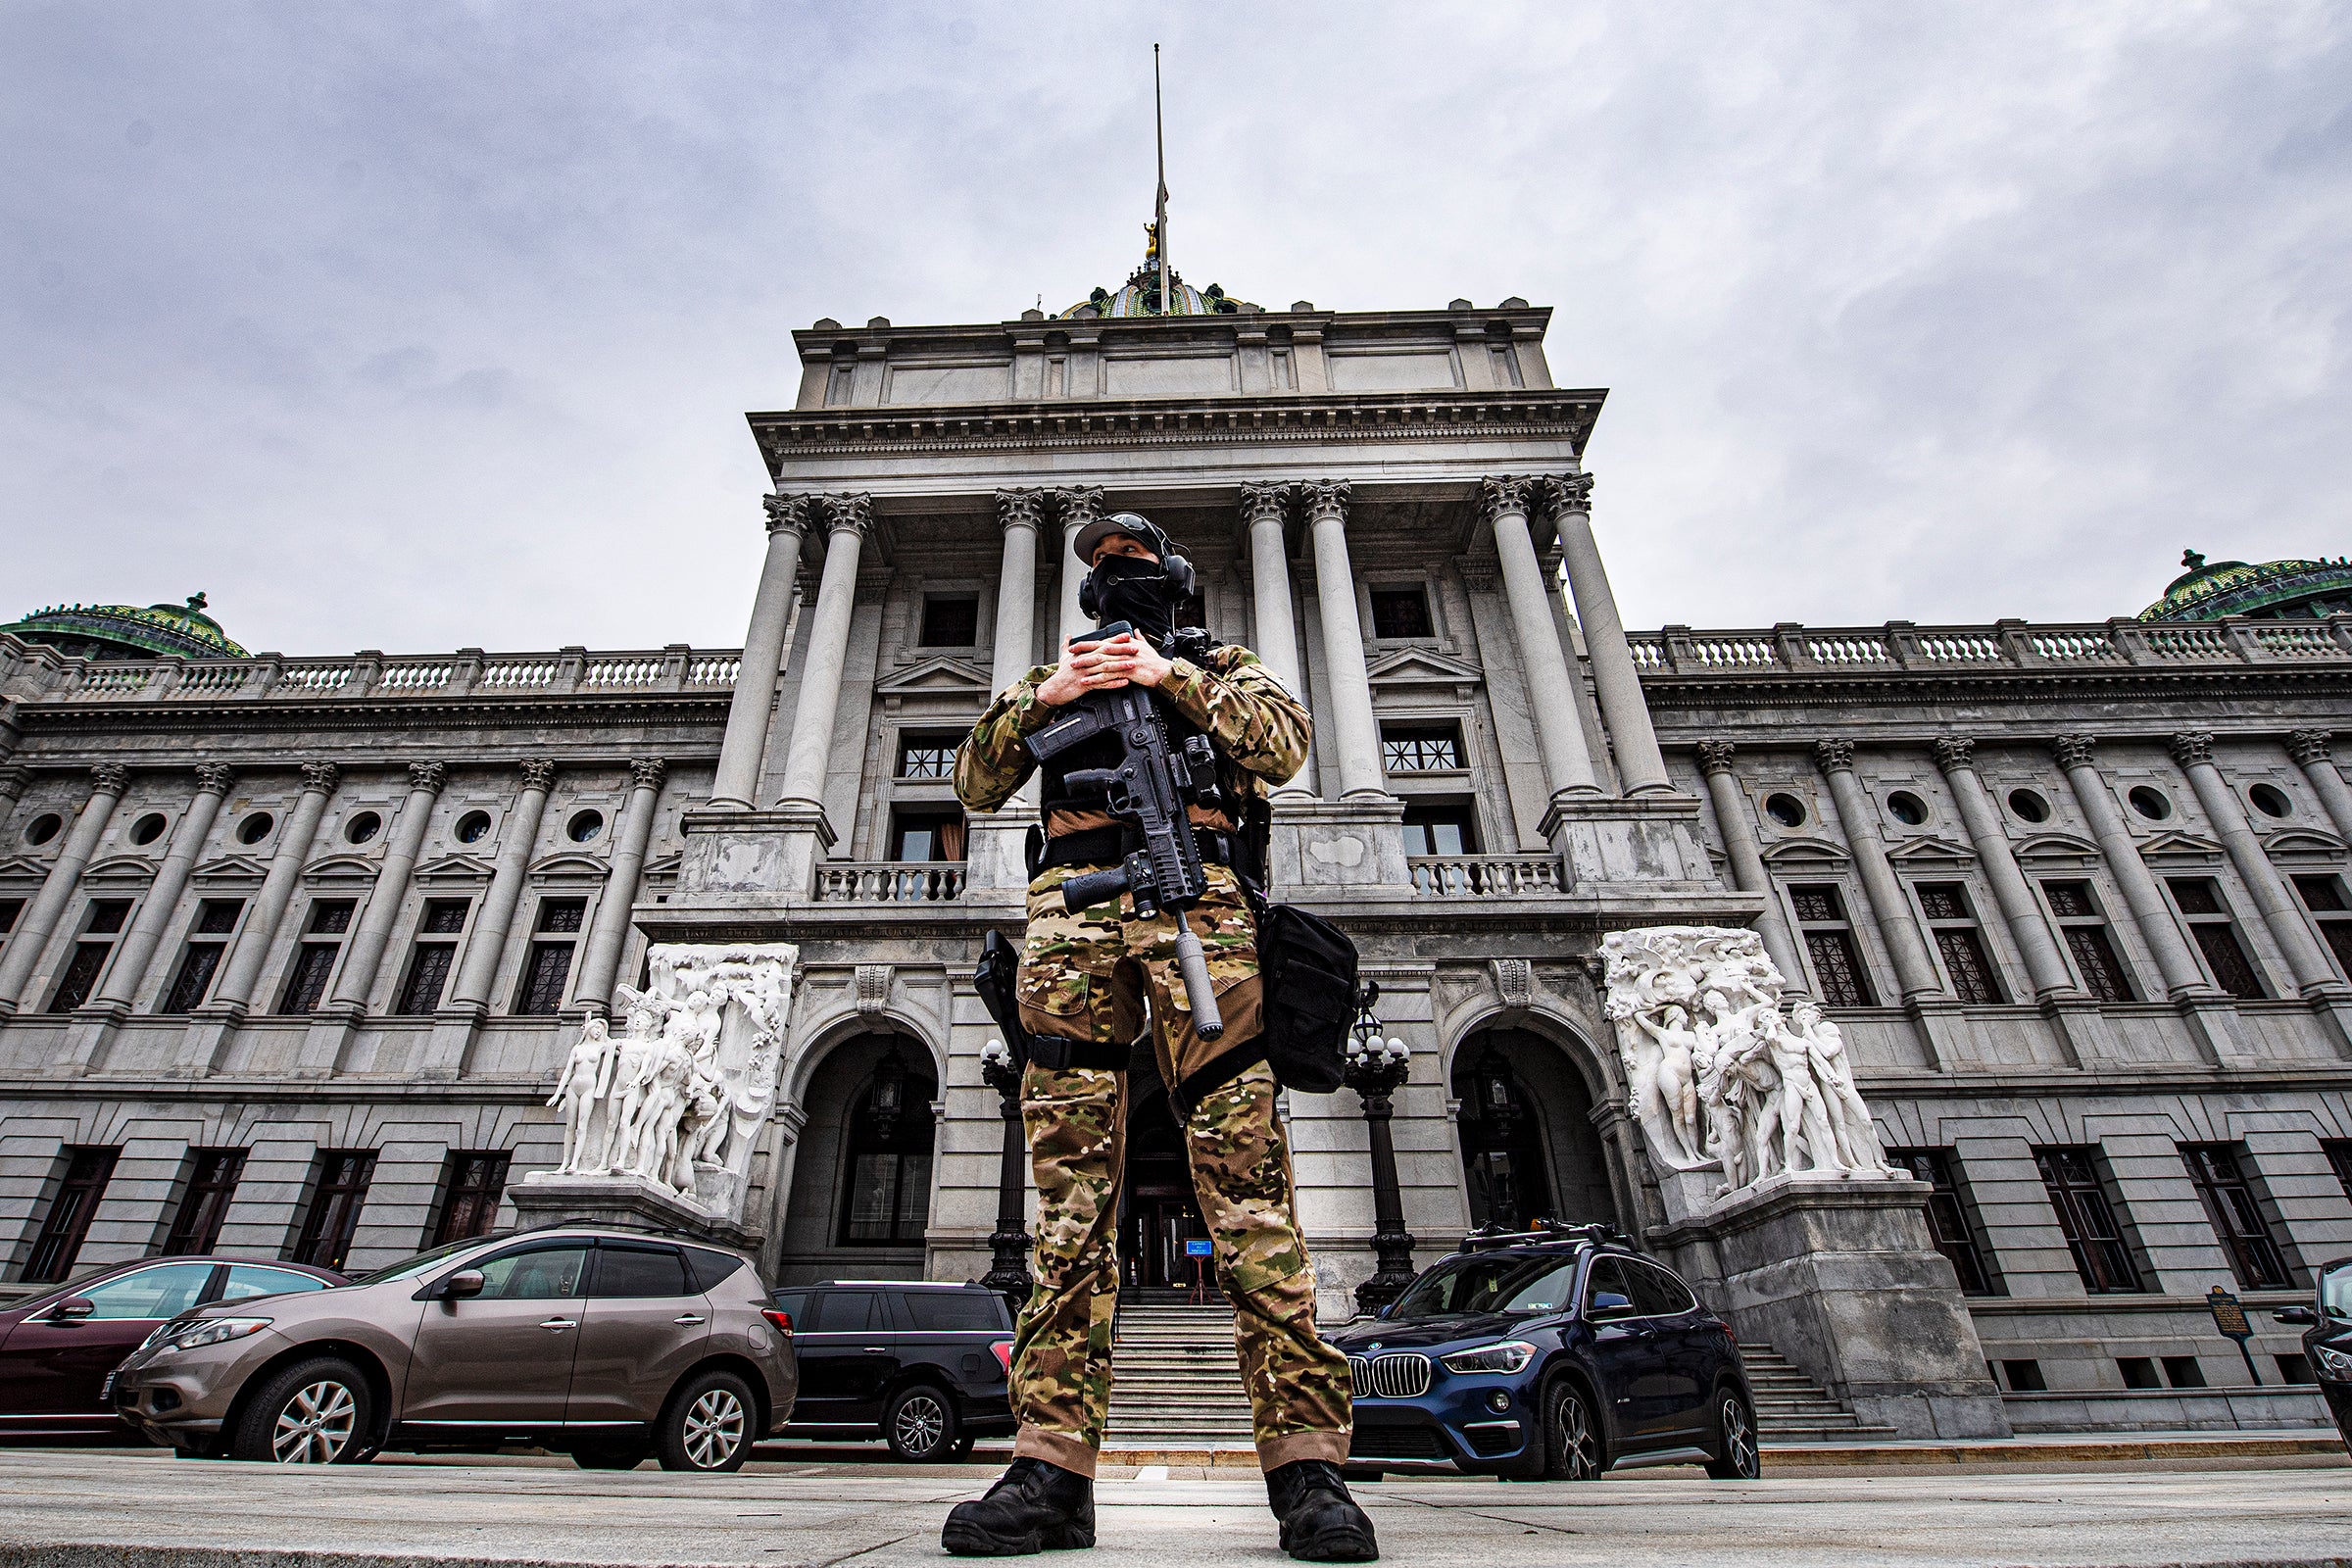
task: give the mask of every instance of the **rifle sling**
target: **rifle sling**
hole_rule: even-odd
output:
[[[1047,838],[1039,868],[1057,866],[1114,866],[1129,853],[1126,829],[1115,825],[1085,829]],[[1232,846],[1228,833],[1197,826],[1192,830],[1202,863],[1231,864]]]

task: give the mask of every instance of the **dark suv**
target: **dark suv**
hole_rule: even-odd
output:
[[[831,1281],[774,1290],[770,1298],[792,1321],[802,1383],[788,1437],[885,1439],[898,1458],[917,1462],[962,1459],[978,1437],[1014,1433],[1007,1381],[1012,1338],[1012,1319],[1003,1296],[980,1286],[894,1281]]]
[[[1326,1337],[1349,1357],[1355,1399],[1350,1472],[1361,1476],[1399,1463],[1443,1463],[1459,1470],[1513,1478],[1592,1479],[1629,1458],[1686,1451],[1718,1479],[1755,1478],[1760,1472],[1752,1401],[1737,1344],[1729,1325],[1705,1308],[1678,1276],[1610,1232],[1590,1229],[1466,1239],[1465,1250],[1429,1267],[1382,1315],[1342,1325]]]
[[[2352,1256],[2329,1261],[2319,1270],[2313,1306],[2284,1308],[2272,1314],[2278,1323],[2304,1327],[2303,1344],[2305,1354],[2329,1412],[2348,1447],[2352,1447]]]

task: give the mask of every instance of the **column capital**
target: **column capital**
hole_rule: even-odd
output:
[[[2205,731],[2185,731],[2174,735],[2167,746],[2177,763],[2184,767],[2212,762],[2213,735]]]
[[[437,796],[445,788],[447,764],[440,760],[412,761],[407,764],[411,790],[423,792]]]
[[[2331,760],[2330,732],[2325,729],[2307,728],[2293,731],[2288,739],[2288,748],[2291,758],[2297,764],[2306,766]]]
[[[1698,743],[1695,750],[1702,771],[1709,776],[1733,773],[1736,748],[1732,742],[1721,740],[1709,740]]]
[[[1280,524],[1287,514],[1294,486],[1286,482],[1250,482],[1241,487],[1240,508],[1245,522],[1250,526],[1269,521]]]
[[[305,792],[324,794],[332,794],[339,782],[339,768],[335,763],[321,760],[306,761],[299,765]]]
[[[632,787],[659,791],[664,782],[666,774],[666,761],[660,758],[640,758],[630,760]]]
[[[870,530],[872,518],[870,495],[865,493],[827,494],[820,498],[825,514],[828,534],[854,533],[861,536]]]
[[[520,765],[524,791],[551,791],[558,765],[551,760],[540,758],[524,760]]]
[[[1822,739],[1815,743],[1814,751],[1818,765],[1826,773],[1852,770],[1856,743],[1846,739]]]
[[[1590,514],[1593,477],[1587,472],[1544,476],[1541,482],[1545,502],[1554,516],[1575,513]]]
[[[227,764],[219,762],[206,762],[195,765],[199,794],[225,795],[234,782],[234,769]]]
[[[1103,490],[1101,486],[1060,487],[1052,492],[1064,529],[1074,530],[1103,515]]]
[[[1298,486],[1300,501],[1311,522],[1318,523],[1327,520],[1344,520],[1350,491],[1349,480],[1302,480]]]
[[[1534,505],[1539,481],[1529,476],[1490,476],[1480,480],[1479,501],[1482,515],[1492,524],[1498,517],[1509,513],[1526,518]]]
[[[20,798],[29,780],[29,771],[21,767],[0,767],[0,800],[12,801]]]
[[[765,515],[765,526],[770,535],[783,529],[798,533],[805,529],[808,519],[810,498],[804,495],[789,496],[771,492],[761,498]]]
[[[1973,752],[1976,740],[1962,737],[1941,737],[1933,742],[1932,750],[1939,768],[1948,773],[1957,770],[1974,770]]]
[[[1031,488],[1007,488],[995,492],[1000,527],[1007,531],[1017,527],[1024,527],[1035,530],[1041,526],[1047,492]]]
[[[120,797],[127,788],[128,770],[125,764],[111,762],[95,764],[91,769],[92,794],[110,794]]]
[[[2052,743],[2053,756],[2062,769],[2095,765],[2092,754],[2096,741],[2092,735],[2077,733],[2057,736]]]

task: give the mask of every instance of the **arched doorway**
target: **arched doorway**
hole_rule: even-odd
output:
[[[856,1035],[833,1047],[811,1070],[801,1100],[808,1115],[796,1151],[776,1265],[778,1283],[797,1284],[833,1276],[919,1278],[923,1272],[936,1131],[932,1106],[939,1094],[932,1054],[917,1041],[894,1030]]]
[[[1451,1088],[1460,1104],[1457,1127],[1472,1226],[1499,1223],[1512,1230],[1525,1230],[1541,1217],[1563,1223],[1621,1223],[1608,1178],[1606,1152],[1591,1117],[1592,1098],[1583,1078],[1558,1046],[1528,1030],[1497,1028],[1474,1034],[1455,1054]]]
[[[1183,1140],[1164,1090],[1154,1075],[1147,1077],[1131,1071],[1125,1165],[1120,1200],[1117,1249],[1122,1286],[1191,1289],[1197,1268],[1186,1252],[1186,1241],[1206,1239],[1208,1234],[1196,1198]]]

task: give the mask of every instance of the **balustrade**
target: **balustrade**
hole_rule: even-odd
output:
[[[822,903],[914,904],[948,902],[958,898],[964,887],[967,867],[960,861],[885,861],[877,862],[831,862],[818,867],[815,899]]]
[[[1411,857],[1406,860],[1413,886],[1425,897],[1453,898],[1552,895],[1561,891],[1560,863],[1549,856],[1475,856]]]
[[[2195,622],[2116,621],[2094,624],[2031,626],[2009,621],[1998,627],[1920,627],[1898,622],[1882,627],[1696,631],[1678,626],[1630,637],[1634,662],[1646,675],[1716,674],[1749,670],[1934,670],[1981,667],[2239,665],[2276,660],[2299,662],[2352,661],[2352,615],[2320,620]]]

